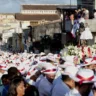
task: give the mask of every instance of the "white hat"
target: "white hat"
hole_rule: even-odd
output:
[[[26,79],[30,79],[31,76],[36,75],[34,74],[38,71],[37,66],[38,65],[32,65],[31,69],[29,71],[26,76]]]
[[[40,53],[41,56],[46,54],[43,52]]]
[[[25,74],[26,71],[24,65],[22,64],[23,65],[20,64],[17,69],[18,69],[21,74]]]
[[[47,56],[47,59],[54,62],[57,60],[53,57],[55,56]]]
[[[60,54],[54,54],[54,57],[60,59]]]
[[[94,72],[92,70],[88,69],[80,69],[77,73],[75,77],[73,78],[75,82],[79,82],[80,84],[85,83],[91,83],[96,81],[96,79],[94,75]]]
[[[47,57],[48,56],[41,56],[40,59],[40,61],[46,61]]]
[[[67,66],[63,72],[62,73],[61,71],[62,75],[67,75],[72,76],[72,77],[76,75],[78,71],[78,68],[74,66]]]
[[[51,65],[50,65],[44,70],[42,70],[42,73],[47,74],[55,74],[57,72],[57,68],[55,66]]]
[[[50,53],[49,52],[47,56],[54,56],[54,54]]]
[[[85,58],[84,64],[81,64],[81,67],[93,64],[96,64],[96,60],[93,59],[95,58],[87,58],[86,60]]]
[[[0,64],[0,69],[5,70],[7,70],[8,69],[6,64]]]
[[[40,68],[46,70],[44,69],[51,68],[51,65],[53,68],[53,65],[51,63],[47,62],[43,62],[40,61],[39,60],[38,65]],[[41,70],[41,72],[42,72],[42,71]]]
[[[65,68],[69,66],[75,66],[75,64],[71,62],[68,61],[64,62],[64,64],[58,66],[61,68]]]
[[[74,58],[74,56],[66,56],[65,59],[65,61],[68,61],[73,62]]]
[[[30,64],[30,60],[28,59],[24,61],[24,64]]]

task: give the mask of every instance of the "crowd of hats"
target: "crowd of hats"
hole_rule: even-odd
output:
[[[78,73],[77,77],[75,76],[79,69],[81,69],[83,68],[80,68],[88,65],[95,65],[96,63],[96,58],[95,56],[90,58],[84,59],[86,60],[82,63],[84,64],[78,64],[78,57],[76,56],[69,56],[63,57],[59,54],[54,54],[50,53],[46,54],[42,52],[40,54],[28,53],[27,52],[15,54],[8,52],[0,51],[0,69],[4,70],[4,75],[5,73],[6,74],[8,69],[11,67],[16,67],[22,75],[23,76],[24,76],[26,80],[29,80],[31,76],[32,76],[38,71],[39,71],[44,74],[51,74],[58,73],[58,69],[59,71],[63,68],[65,68],[65,71],[61,72],[61,74],[64,74],[69,75],[73,78],[75,79],[73,80],[79,81],[80,78],[81,80],[83,76],[84,77],[89,78],[88,81],[90,81],[90,79],[94,79],[93,75],[91,74],[94,74],[86,69],[89,73],[87,74],[85,70],[84,72],[85,68],[82,73],[82,70]],[[60,60],[61,58],[64,62],[61,64],[60,65]],[[1,72],[0,74],[0,78],[3,74]],[[83,82],[85,80],[80,81]],[[93,78],[90,78],[91,76]]]
[[[26,73],[26,79],[28,79],[38,71],[38,70],[42,72],[42,73],[49,74],[47,73],[52,73],[56,72],[56,66],[54,66],[55,63],[55,65],[58,64],[59,61],[57,60],[61,57],[57,54],[54,54],[50,53],[46,55],[44,54],[46,53],[41,52],[40,54],[28,53],[25,52],[23,53],[14,54],[12,53],[1,51],[0,52],[0,69],[4,70],[6,75],[7,70],[11,67],[16,67],[19,71],[21,74],[25,76]],[[53,65],[50,63],[45,61],[48,60],[54,62],[54,63]],[[4,74],[0,74],[0,78],[2,75]]]

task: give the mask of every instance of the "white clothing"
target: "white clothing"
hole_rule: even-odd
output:
[[[89,28],[88,27],[84,29],[86,30],[82,32],[80,38],[80,39],[84,40],[93,39],[92,33],[91,32]]]
[[[55,78],[56,79],[61,76],[61,68],[59,68],[58,64],[57,66],[57,70]]]
[[[85,19],[89,19],[89,10],[86,9],[84,12],[85,14]]]
[[[30,86],[31,85],[35,86],[35,84],[36,82],[30,79],[28,79],[27,82]]]
[[[65,96],[81,96],[78,90],[74,88],[74,89],[64,95]]]
[[[65,96],[81,96],[81,95],[78,90],[74,88],[74,89],[69,92],[70,93],[65,94]],[[92,91],[91,90],[88,96],[94,96]]]
[[[85,23],[85,20],[82,16],[79,20],[79,23],[82,23],[80,22]]]
[[[52,87],[52,84],[48,81],[46,77],[44,77],[40,82],[38,87],[39,95],[40,96],[50,96]]]
[[[50,96],[63,96],[70,91],[69,87],[61,80],[60,81],[56,83],[54,87],[52,89],[52,95]]]
[[[96,20],[96,12],[94,12],[94,17]]]

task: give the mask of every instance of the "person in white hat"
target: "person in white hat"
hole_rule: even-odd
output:
[[[64,63],[59,65],[60,68],[64,69],[69,66],[75,66],[75,64],[69,61],[68,61],[64,62]]]
[[[87,69],[94,69],[94,65],[96,64],[96,60],[93,58],[87,58],[86,60],[85,58],[84,64],[81,64],[81,67]]]
[[[93,84],[96,80],[94,76],[94,72],[92,70],[88,69],[80,69],[77,73],[75,77],[73,78],[75,82],[75,88],[65,95],[66,96],[89,96],[90,91],[92,90],[92,86]]]
[[[52,95],[50,96],[65,96],[66,93],[70,91],[70,89],[74,88],[74,82],[73,78],[70,77],[73,77],[75,74],[76,76],[76,74],[78,70],[78,68],[74,66],[69,66],[65,68],[65,69],[62,73],[61,79],[54,85],[56,86],[53,86],[52,91]]]
[[[65,70],[65,68],[71,66],[75,66],[74,63],[67,61],[62,64],[58,65],[58,70],[56,74],[55,80],[54,80],[53,84],[54,86],[57,82],[61,81],[61,72]]]
[[[48,65],[46,69],[42,71],[44,73],[42,74],[46,74],[45,75],[44,79],[43,77],[39,84],[38,88],[39,94],[41,96],[50,96],[51,95],[52,83],[55,77],[56,71],[57,71],[56,67],[50,64],[49,63],[49,67]]]
[[[78,64],[78,57],[76,56],[66,56],[65,59],[65,61],[68,61],[74,63],[75,65]]]
[[[27,83],[30,85],[34,85],[35,86],[36,81],[40,74],[38,73],[40,73],[37,67],[37,65],[33,65],[32,67],[31,65],[31,68],[28,72],[25,79],[26,79]]]

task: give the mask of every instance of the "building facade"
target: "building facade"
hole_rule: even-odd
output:
[[[22,5],[21,8],[21,12],[15,15],[15,19],[21,23],[21,27],[23,30],[22,38],[23,40],[24,41],[26,42],[22,44],[26,45],[28,44],[24,44],[27,42],[26,41],[28,42],[28,38],[31,38],[32,41],[35,37],[35,40],[37,40],[37,35],[39,36],[38,32],[39,33],[39,32],[42,33],[41,30],[36,31],[35,30],[33,34],[33,30],[31,30],[29,30],[28,26],[31,26],[32,28],[33,29],[33,27],[35,27],[34,29],[34,31],[36,27],[35,26],[41,26],[42,27],[41,25],[46,25],[46,24],[51,22],[60,20],[60,17],[58,13],[57,14],[57,9],[56,9],[58,5]],[[45,30],[46,33],[48,30]],[[40,35],[42,35],[41,33]],[[39,27],[37,29],[39,28],[40,29]]]
[[[15,15],[13,14],[0,14],[0,34],[2,34],[2,38],[3,42],[7,43],[7,39],[10,37],[12,37],[12,35],[15,31],[16,33],[16,28],[19,27],[19,22],[15,19]]]
[[[30,24],[33,26],[43,24],[49,21],[57,20],[60,19],[60,18],[57,13],[56,7],[58,6],[56,5],[22,5],[21,12],[22,13],[16,14],[16,19],[22,22],[23,21],[28,21],[26,22],[30,21]]]

